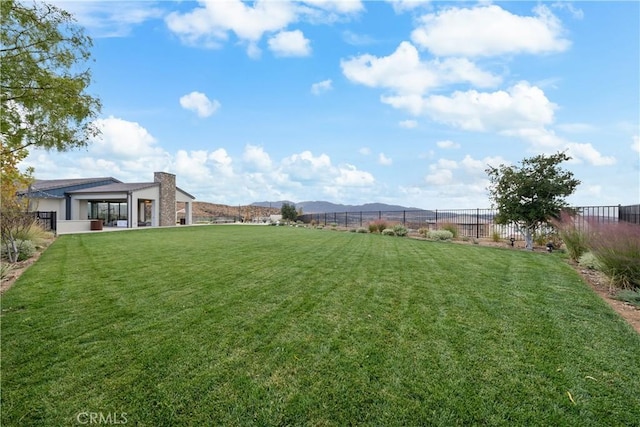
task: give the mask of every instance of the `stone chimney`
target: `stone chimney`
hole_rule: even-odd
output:
[[[154,172],[154,182],[159,183],[160,187],[159,214],[159,226],[176,226],[176,178],[174,174],[162,172]]]

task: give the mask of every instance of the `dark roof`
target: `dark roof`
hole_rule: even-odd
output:
[[[28,188],[18,191],[18,195],[28,195],[33,198],[64,198],[65,193],[71,191],[117,183],[122,182],[112,177],[100,177],[98,178],[59,179],[51,180],[35,180],[32,185]]]
[[[118,184],[120,181],[111,177],[99,177],[97,178],[90,178],[68,179],[41,180],[37,180],[32,184],[31,189],[33,191],[46,191],[61,188],[80,186],[102,182],[111,181]]]
[[[148,188],[159,186],[160,182],[124,183],[112,177],[100,177],[98,178],[60,179],[48,180],[36,180],[31,186],[30,190],[25,189],[18,192],[19,195],[25,195],[30,192],[30,197],[37,198],[64,198],[66,194],[108,193],[119,193],[142,190]],[[195,200],[195,197],[178,187],[175,188]]]
[[[71,194],[96,193],[103,193],[124,192],[135,191],[153,187],[161,185],[155,182],[135,183],[123,183],[119,182],[100,186],[80,189],[67,192]]]

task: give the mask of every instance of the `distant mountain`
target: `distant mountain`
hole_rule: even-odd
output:
[[[289,201],[267,201],[263,202],[255,202],[251,204],[251,206],[268,207],[280,209],[283,203],[293,204],[298,209],[302,209],[303,214],[317,213],[338,212],[383,211],[417,210],[419,208],[413,208],[396,205],[392,205],[381,203],[369,203],[361,205],[351,205],[337,204],[325,201],[305,201],[297,203]]]

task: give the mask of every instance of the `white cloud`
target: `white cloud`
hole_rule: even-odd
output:
[[[632,150],[640,153],[640,136],[636,135],[632,137],[632,139],[633,141],[630,147]]]
[[[413,10],[417,8],[425,6],[430,4],[431,0],[385,0],[391,4],[393,8],[396,13],[401,13]]]
[[[303,3],[313,6],[320,10],[330,13],[351,14],[359,12],[364,10],[364,6],[360,0],[304,0]]]
[[[243,154],[243,161],[253,166],[257,169],[263,171],[270,170],[272,166],[272,161],[268,153],[264,151],[263,147],[256,146],[252,145],[246,145]]]
[[[535,16],[518,16],[495,5],[490,5],[471,8],[448,8],[436,13],[427,14],[420,19],[420,26],[413,31],[411,36],[413,42],[439,56],[464,56],[473,57],[523,53],[536,54],[562,52],[569,48],[571,42],[563,37],[564,30],[558,18],[544,5],[536,6],[533,11]]]
[[[368,147],[362,147],[357,151],[361,154],[367,156],[371,154],[371,149]]]
[[[332,84],[332,79],[328,79],[312,84],[311,89],[311,93],[315,95],[319,95],[323,93],[327,92],[333,89]]]
[[[447,149],[455,149],[460,148],[460,144],[454,142],[449,140],[441,140],[443,141],[439,141],[435,144],[440,148]]]
[[[269,49],[277,56],[286,57],[292,57],[296,56],[298,57],[309,56],[311,52],[310,42],[299,29],[292,31],[281,31],[269,39],[268,42]]]
[[[349,30],[342,31],[342,39],[348,44],[355,46],[361,46],[370,45],[375,43],[375,39],[368,35],[355,33]]]
[[[584,14],[583,10],[575,7],[573,3],[565,1],[558,1],[551,5],[554,9],[567,10],[571,15],[575,19],[580,20],[584,18]]]
[[[224,148],[219,148],[208,155],[208,159],[213,165],[215,169],[219,171],[225,175],[230,176],[234,173],[232,165],[233,162],[232,159]]]
[[[199,150],[187,152],[186,150],[178,150],[175,156],[174,163],[176,174],[189,181],[200,184],[212,181],[212,174],[207,163],[209,156],[208,152],[205,150]]]
[[[539,128],[552,123],[554,119],[554,110],[558,107],[548,100],[542,90],[525,82],[520,82],[506,91],[502,90],[490,93],[473,90],[464,92],[456,91],[450,96],[434,95],[423,100],[420,109],[435,120],[469,131],[508,131],[513,129],[530,128]],[[397,108],[405,107],[402,99],[389,97],[383,100]]]
[[[575,143],[571,142],[567,144],[568,155],[579,160],[584,160],[595,166],[606,166],[616,164],[616,158],[609,156],[604,156],[595,149],[591,143]]]
[[[79,24],[86,28],[89,34],[94,38],[109,37],[124,37],[129,35],[134,27],[148,20],[161,18],[165,13],[157,6],[155,2],[119,2],[115,8],[112,2],[94,1],[73,1],[55,0],[51,3],[72,14]]]
[[[452,183],[453,179],[453,174],[451,170],[445,169],[437,169],[425,177],[425,181],[429,184],[441,186],[442,185],[446,185]]]
[[[433,170],[434,169],[457,169],[458,165],[456,161],[445,159],[439,159],[437,163],[436,164],[431,166]]]
[[[342,187],[360,187],[373,185],[375,181],[373,175],[368,172],[359,170],[354,166],[348,164],[339,168],[339,174],[335,180],[335,184]]]
[[[390,165],[393,163],[392,159],[388,157],[383,153],[379,153],[378,160],[379,164],[386,166]]]
[[[322,154],[319,156],[314,156],[312,152],[307,150],[300,153],[296,153],[282,160],[282,165],[283,171],[287,173],[292,179],[300,181],[306,181],[315,179],[318,176],[329,173],[332,167],[330,158],[326,154]]]
[[[221,104],[216,100],[211,101],[204,93],[194,91],[181,97],[179,101],[181,106],[186,109],[195,112],[199,117],[204,118],[208,117],[215,113],[220,108]]]
[[[452,84],[467,83],[480,87],[493,87],[501,81],[499,77],[479,69],[476,65],[464,58],[449,58],[442,60],[421,61],[417,49],[410,42],[402,42],[391,55],[382,57],[366,54],[351,58],[341,60],[342,73],[352,82],[371,87],[384,88],[403,95],[420,95],[433,89]]]
[[[239,39],[248,42],[257,42],[265,32],[274,32],[283,29],[290,23],[295,21],[296,16],[293,4],[288,2],[258,1],[251,6],[239,0],[229,0],[227,1],[212,1],[202,2],[200,6],[187,13],[173,12],[166,17],[166,22],[169,29],[175,33],[187,44],[202,44],[208,47],[217,47],[228,39],[228,32],[233,32]]]
[[[159,155],[162,155],[163,150],[156,146],[156,139],[143,127],[139,123],[127,121],[111,116],[105,119],[96,119],[95,124],[102,133],[93,139],[93,143],[90,147],[91,151],[99,155],[112,155],[119,158],[136,158]]]
[[[415,120],[404,120],[399,122],[399,126],[406,129],[412,129],[417,127],[418,126],[418,122]]]
[[[466,155],[460,163],[467,173],[471,176],[486,176],[486,170],[489,166],[493,167],[497,167],[503,164],[508,165],[511,163],[499,156],[495,157],[485,157],[480,160],[472,158],[470,155]]]
[[[280,53],[308,54],[308,42],[299,31],[284,31],[293,23],[304,21],[316,24],[325,23],[332,23],[342,18],[348,19],[348,17],[365,9],[360,1],[318,0],[308,0],[302,2],[259,0],[250,4],[239,0],[211,0],[200,2],[199,6],[186,13],[172,12],[164,19],[170,31],[174,32],[184,43],[212,48],[220,48],[228,41],[230,32],[234,34],[242,44],[246,44],[248,55],[256,59],[260,54],[260,49],[257,44],[265,34],[283,33],[270,41],[273,49]]]

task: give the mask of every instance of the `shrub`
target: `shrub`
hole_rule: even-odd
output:
[[[567,212],[562,212],[560,217],[551,221],[552,225],[557,229],[559,237],[565,245],[570,258],[575,261],[578,261],[582,255],[588,251],[588,233],[577,226],[574,216]]]
[[[619,300],[624,301],[636,307],[640,308],[640,290],[630,290],[626,289],[618,292],[614,297]]]
[[[40,245],[53,237],[53,233],[45,230],[39,225],[37,221],[34,221],[28,226],[15,231],[14,237],[16,240],[27,241],[31,241],[36,245]]]
[[[396,235],[393,229],[389,228],[386,228],[381,231],[381,234],[390,236],[394,236]]]
[[[383,230],[388,228],[388,226],[387,222],[381,219],[378,219],[380,220],[373,221],[368,224],[369,231],[372,233],[378,232],[382,234]]]
[[[492,241],[497,243],[498,242],[500,241],[501,237],[499,232],[495,230],[492,233]]]
[[[393,230],[396,236],[402,237],[406,236],[408,233],[408,232],[407,228],[400,224],[398,224],[393,227]]]
[[[356,230],[357,233],[368,233],[368,232],[367,228],[363,227],[358,227]]]
[[[429,231],[429,228],[427,227],[422,227],[418,229],[419,236],[420,235],[426,237]]]
[[[605,273],[610,279],[613,286],[626,289],[640,288],[640,225],[623,222],[616,223],[591,225],[591,231],[589,237],[589,247],[599,262],[601,271]]]
[[[582,254],[578,260],[578,264],[583,267],[588,269],[595,270],[600,270],[600,266],[598,260],[595,255],[591,252],[586,252]]]
[[[452,238],[457,238],[458,236],[458,228],[456,224],[452,223],[445,223],[440,226],[441,231],[442,230],[446,230],[452,233]]]
[[[447,230],[431,230],[427,232],[426,237],[433,240],[439,240],[443,241],[450,240],[453,238],[453,234],[451,231]]]
[[[23,261],[28,259],[34,256],[36,252],[36,246],[32,241],[28,240],[22,240],[16,239],[15,242],[18,252],[17,261]],[[8,258],[8,245],[7,241],[2,243],[1,256],[4,258]]]
[[[3,280],[9,276],[9,274],[13,268],[13,265],[5,262],[6,263],[0,263],[0,279]]]
[[[534,241],[536,245],[541,246],[545,246],[549,243],[551,243],[554,249],[560,249],[562,245],[562,240],[559,235],[555,230],[548,230],[538,234],[534,237]]]

